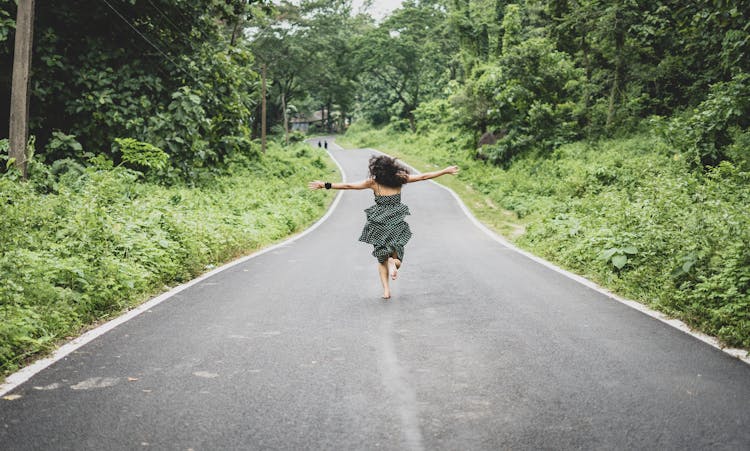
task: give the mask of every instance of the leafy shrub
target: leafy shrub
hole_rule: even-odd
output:
[[[408,120],[404,119],[400,119],[396,117],[392,117],[388,124],[387,128],[392,132],[401,133],[406,132],[410,130],[410,125]]]
[[[52,77],[57,73],[57,79],[47,80],[44,97],[39,100],[55,106],[50,111],[65,110],[64,117],[47,117],[46,107],[40,116],[39,121],[59,127],[63,127],[87,149],[106,150],[115,136],[127,136],[139,124],[156,112],[157,104],[153,101],[162,99],[163,81],[157,76],[143,73],[137,61],[124,62],[117,59],[122,56],[116,53],[91,51],[76,62],[75,77],[72,77],[62,69],[54,67],[47,76]],[[47,146],[46,158],[50,161],[69,157],[80,158],[80,154],[72,146]],[[53,133],[50,144],[54,142],[56,137]],[[72,67],[65,66],[65,70],[72,70]],[[57,80],[71,80],[64,83]],[[117,66],[117,71],[111,68]]]
[[[289,133],[289,142],[292,143],[298,143],[302,142],[307,138],[305,134],[299,131],[294,131]]]
[[[732,145],[736,139],[745,140],[745,134],[750,123],[750,74],[740,73],[728,82],[721,82],[712,86],[706,99],[693,109],[671,119],[664,130],[665,137],[675,148],[678,152],[685,154],[694,167],[714,166],[733,155],[737,160],[741,161]]]
[[[465,116],[473,119],[467,124],[475,129],[494,131],[501,136],[496,144],[483,149],[484,158],[498,164],[507,164],[517,155],[534,148],[549,151],[564,143],[569,142],[578,136],[578,117],[581,113],[573,99],[583,80],[583,73],[575,67],[567,54],[557,51],[548,39],[536,37],[505,47],[499,62],[476,67],[462,96],[454,96],[452,100],[465,110]]]
[[[451,118],[453,109],[450,100],[446,98],[439,98],[427,102],[423,102],[420,106],[415,109],[414,114],[417,125],[417,131],[422,133],[430,130],[444,123]]]
[[[202,106],[202,99],[199,94],[187,87],[183,87],[172,94],[172,101],[166,110],[150,118],[145,135],[148,141],[166,152],[177,169],[189,178],[193,176],[196,168],[202,168],[218,162],[218,155],[209,145],[208,141],[204,138],[208,133],[210,123]]]
[[[123,163],[133,165],[138,168],[157,169],[162,169],[166,167],[169,157],[164,151],[148,143],[138,141],[132,138],[116,138],[114,147],[121,153]]]
[[[80,155],[83,149],[82,145],[77,141],[75,136],[66,134],[59,131],[53,131],[51,137],[51,138],[46,147],[47,152],[56,154],[75,155]]]

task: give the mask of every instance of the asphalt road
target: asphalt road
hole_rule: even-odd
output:
[[[750,449],[750,366],[692,337],[586,287],[499,244],[472,224],[448,192],[427,181],[404,187],[403,202],[410,206],[412,236],[391,301],[382,301],[376,265],[369,246],[357,241],[372,192],[346,191],[332,215],[317,229],[300,239],[206,279],[96,339],[13,390],[14,400],[0,400],[0,450],[103,450],[396,449],[400,450],[547,449]],[[330,150],[352,180],[364,179],[369,151],[343,151],[329,142]]]

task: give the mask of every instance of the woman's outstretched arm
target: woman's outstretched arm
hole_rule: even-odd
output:
[[[363,181],[355,183],[331,183],[330,189],[345,190],[360,190],[370,188],[372,188],[373,181],[372,179],[368,179]],[[327,182],[316,180],[308,183],[308,186],[311,190],[324,189]]]
[[[455,174],[459,172],[459,168],[456,166],[450,166],[438,171],[436,171],[419,174],[414,175],[412,174],[409,175],[408,182],[409,183],[431,179],[439,177],[443,175],[450,174]]]

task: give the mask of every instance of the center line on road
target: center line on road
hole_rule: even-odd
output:
[[[403,370],[399,364],[398,357],[393,338],[394,333],[392,319],[386,319],[383,324],[380,332],[381,344],[381,369],[382,381],[387,390],[391,392],[395,398],[407,449],[415,451],[420,451],[424,449],[420,427],[416,395],[413,389],[404,378]]]

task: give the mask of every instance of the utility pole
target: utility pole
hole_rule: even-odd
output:
[[[261,135],[262,153],[265,154],[266,152],[266,79],[267,67],[264,62],[262,65],[262,96],[261,129]]]
[[[26,179],[27,175],[26,149],[28,138],[28,134],[30,71],[32,51],[34,11],[35,0],[18,0],[12,81],[9,133],[9,142],[10,146],[9,157],[15,159],[15,166],[21,170],[23,178]]]

